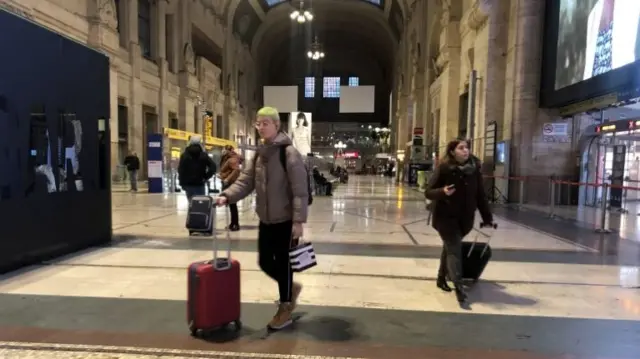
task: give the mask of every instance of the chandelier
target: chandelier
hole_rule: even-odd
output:
[[[324,58],[325,57],[325,53],[322,49],[322,45],[321,45],[318,40],[318,39],[317,35],[312,43],[310,49],[307,53],[307,57],[312,60],[317,61]]]
[[[304,1],[300,0],[299,3],[298,9],[294,9],[290,14],[290,18],[292,21],[296,21],[301,24],[313,20],[314,16],[310,8],[305,10]]]

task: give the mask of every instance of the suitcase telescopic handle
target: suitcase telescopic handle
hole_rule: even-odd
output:
[[[498,225],[495,223],[480,223],[479,226],[480,229],[484,228],[488,228],[497,229]],[[467,254],[467,258],[469,258],[478,241],[478,235],[477,233],[472,244]],[[488,246],[493,236],[489,236],[487,241],[486,244],[487,244],[483,249],[479,257],[483,257],[487,250],[489,246]]]
[[[227,254],[225,260],[219,260],[218,255],[218,239],[217,232],[215,228],[216,222],[217,204],[213,210],[212,216],[213,224],[213,259],[212,264],[215,270],[221,271],[230,269],[232,267],[231,256],[231,239],[229,226],[225,229],[225,234],[227,245]],[[229,210],[226,208],[224,208],[225,212],[226,223],[229,224]]]

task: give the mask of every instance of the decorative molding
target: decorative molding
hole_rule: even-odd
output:
[[[440,49],[440,53],[438,55],[436,59],[436,65],[439,71],[442,72],[448,65],[450,61],[449,51],[450,50],[446,47]]]
[[[472,5],[465,13],[462,20],[461,33],[466,29],[475,31],[479,29],[486,24],[489,17],[489,10],[490,4],[485,0],[475,0]]]
[[[115,1],[113,0],[98,0],[97,14],[97,19],[101,24],[106,25],[110,29],[116,31],[118,24]]]
[[[191,74],[195,74],[195,54],[191,44],[188,42],[184,44],[183,49],[183,57],[184,59],[183,66],[182,70],[187,72]]]

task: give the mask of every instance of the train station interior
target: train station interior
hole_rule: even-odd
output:
[[[5,47],[0,74],[0,295],[0,358],[167,359],[171,358],[260,359],[482,359],[640,359],[640,205],[640,4],[639,0],[0,0],[0,41]],[[234,324],[194,331],[192,262],[207,264],[216,254],[239,263],[240,316]],[[272,221],[275,198],[282,202],[293,237],[300,224],[301,241],[313,250],[313,266],[297,270],[284,295],[261,259],[267,229],[282,223]],[[251,183],[255,191],[237,202],[237,220],[226,205],[213,205],[211,235],[191,233],[194,187],[219,202],[239,187],[225,173],[231,153],[237,160],[238,182]],[[215,171],[196,186],[185,181],[184,162],[194,145]],[[265,158],[274,139],[266,135],[269,124],[275,124],[278,138],[295,149],[293,161],[281,151],[282,168]],[[467,212],[473,226],[463,239],[457,258],[450,242]],[[216,306],[235,289],[229,285],[205,300]],[[291,318],[284,329],[272,326],[285,307]],[[287,254],[287,271],[300,264],[291,249]],[[308,190],[311,204],[300,204],[299,187]],[[293,163],[304,164],[308,176],[297,178]],[[285,183],[275,185],[268,180],[275,168]],[[454,187],[442,181],[453,173],[462,176]],[[473,155],[460,161],[460,145]]]

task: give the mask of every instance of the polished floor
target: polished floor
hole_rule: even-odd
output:
[[[264,327],[275,310],[276,285],[259,270],[256,261],[257,221],[250,198],[240,204],[242,231],[231,234],[232,255],[242,263],[243,329],[240,333],[220,332],[205,340],[190,338],[186,324],[186,264],[211,257],[212,241],[206,238],[188,238],[184,229],[187,202],[183,195],[156,195],[120,192],[113,194],[114,241],[111,245],[88,250],[0,277],[0,358],[389,358],[513,358],[598,358],[621,359],[640,358],[640,244],[619,236],[597,237],[590,231],[529,213],[496,207],[498,231],[476,230],[467,240],[491,241],[494,256],[481,281],[469,289],[471,305],[462,309],[451,294],[439,291],[434,284],[440,253],[440,238],[427,224],[422,195],[382,177],[353,177],[348,185],[341,185],[333,198],[316,197],[305,232],[305,239],[314,243],[320,265],[296,277],[304,286],[294,327],[279,333],[268,333]],[[225,238],[225,210],[219,209],[217,223],[220,244]]]

